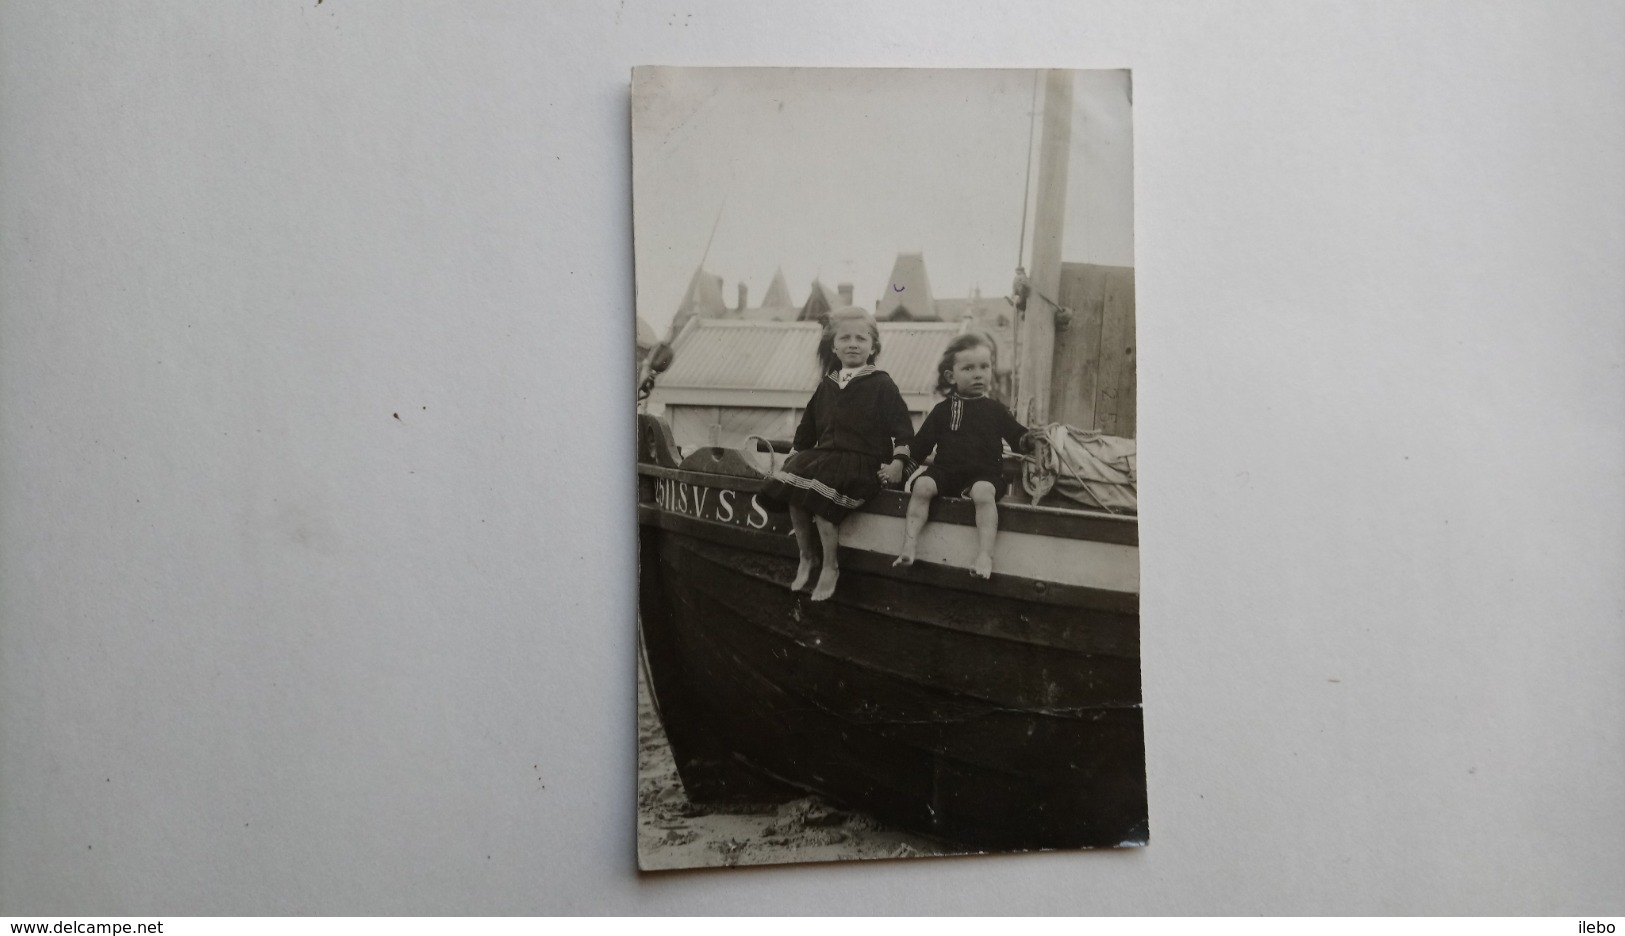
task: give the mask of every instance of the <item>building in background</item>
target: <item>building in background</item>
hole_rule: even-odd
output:
[[[816,350],[823,321],[830,311],[854,304],[853,284],[841,283],[833,290],[815,278],[804,303],[794,304],[781,269],[776,272],[760,305],[750,306],[748,286],[737,283],[737,304],[730,309],[723,302],[723,278],[697,268],[673,321],[673,365],[658,379],[648,404],[652,412],[665,414],[678,444],[685,452],[702,445],[744,447],[749,436],[790,440],[820,376]],[[893,376],[918,426],[935,403],[936,366],[948,342],[959,333],[974,329],[988,333],[997,347],[994,396],[1007,404],[1011,398],[1016,328],[1014,304],[1006,296],[983,297],[977,288],[966,298],[935,298],[922,253],[899,253],[884,295],[874,303],[884,349],[877,365]]]
[[[821,375],[816,351],[823,326],[816,322],[766,322],[693,317],[673,342],[674,362],[659,379],[649,400],[651,411],[663,412],[682,451],[713,444],[742,449],[750,436],[790,441]],[[899,388],[917,427],[935,404],[936,364],[949,341],[962,329],[960,324],[936,322],[881,323],[881,353],[876,365],[887,372]]]
[[[1013,389],[1013,369],[1016,359],[1016,311],[1012,300],[1005,296],[983,297],[979,288],[973,288],[971,296],[964,298],[938,298],[933,295],[923,253],[899,253],[885,292],[876,302],[875,313],[879,322],[940,322],[956,324],[963,330],[975,329],[987,333],[996,345],[996,380],[993,395],[1002,402],[1010,403]]]
[[[761,306],[751,307],[747,305],[748,289],[743,281],[738,284],[738,305],[723,316],[752,321],[806,322],[819,321],[832,310],[853,304],[853,286],[844,282],[833,292],[819,279],[813,279],[806,301],[798,305],[792,302],[782,271],[776,271]]]

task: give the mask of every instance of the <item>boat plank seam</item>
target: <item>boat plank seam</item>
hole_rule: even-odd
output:
[[[1118,703],[1103,703],[1080,706],[1054,706],[1039,708],[1017,707],[964,690],[953,690],[954,694],[983,702],[995,709],[1014,714],[1029,714],[1066,720],[1070,720],[1101,711],[1141,709],[1141,701]],[[795,635],[770,626],[759,627],[804,649],[889,678],[935,692],[949,692],[941,686],[933,686],[906,672],[887,668],[875,663],[837,655],[819,645],[811,645],[797,639]],[[741,620],[753,621],[753,617],[733,602],[717,594],[697,587],[697,591],[729,610]]]

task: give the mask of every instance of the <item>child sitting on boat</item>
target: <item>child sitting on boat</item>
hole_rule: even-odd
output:
[[[912,481],[903,545],[894,565],[909,566],[915,561],[917,538],[927,520],[931,501],[939,494],[971,498],[975,506],[978,547],[971,574],[987,580],[993,572],[992,552],[997,530],[997,501],[1009,489],[1002,472],[1002,441],[1019,451],[1027,431],[1000,402],[988,395],[993,382],[996,349],[990,337],[978,332],[969,332],[952,339],[938,365],[938,392],[946,396],[926,418],[911,446],[911,459],[922,462],[935,449],[933,464]]]
[[[811,600],[824,601],[835,592],[839,571],[837,557],[838,526],[846,515],[879,492],[884,484],[898,484],[904,476],[913,428],[906,404],[891,377],[873,365],[881,350],[878,324],[862,307],[850,306],[830,313],[818,348],[825,375],[807,405],[793,440],[792,454],[770,478],[761,499],[769,509],[790,511],[800,559],[791,590],[805,588],[815,565],[822,566]]]

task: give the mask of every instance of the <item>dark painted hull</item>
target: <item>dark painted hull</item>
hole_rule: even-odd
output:
[[[699,802],[760,801],[815,792],[903,828],[972,849],[1021,849],[1144,844],[1147,837],[1137,609],[1134,600],[1095,600],[1079,589],[1036,590],[923,568],[895,573],[869,553],[843,554],[843,576],[834,600],[817,604],[786,587],[794,568],[794,545],[781,528],[756,529],[685,514],[652,496],[645,476],[640,514],[640,610],[645,650],[657,701],[687,793]]]

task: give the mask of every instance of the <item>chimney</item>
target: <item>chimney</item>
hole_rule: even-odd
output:
[[[854,305],[853,299],[854,291],[853,284],[849,283],[839,283],[838,290],[843,307]]]
[[[747,294],[748,290],[745,282],[742,281],[738,283],[738,311],[741,313],[747,309]]]

